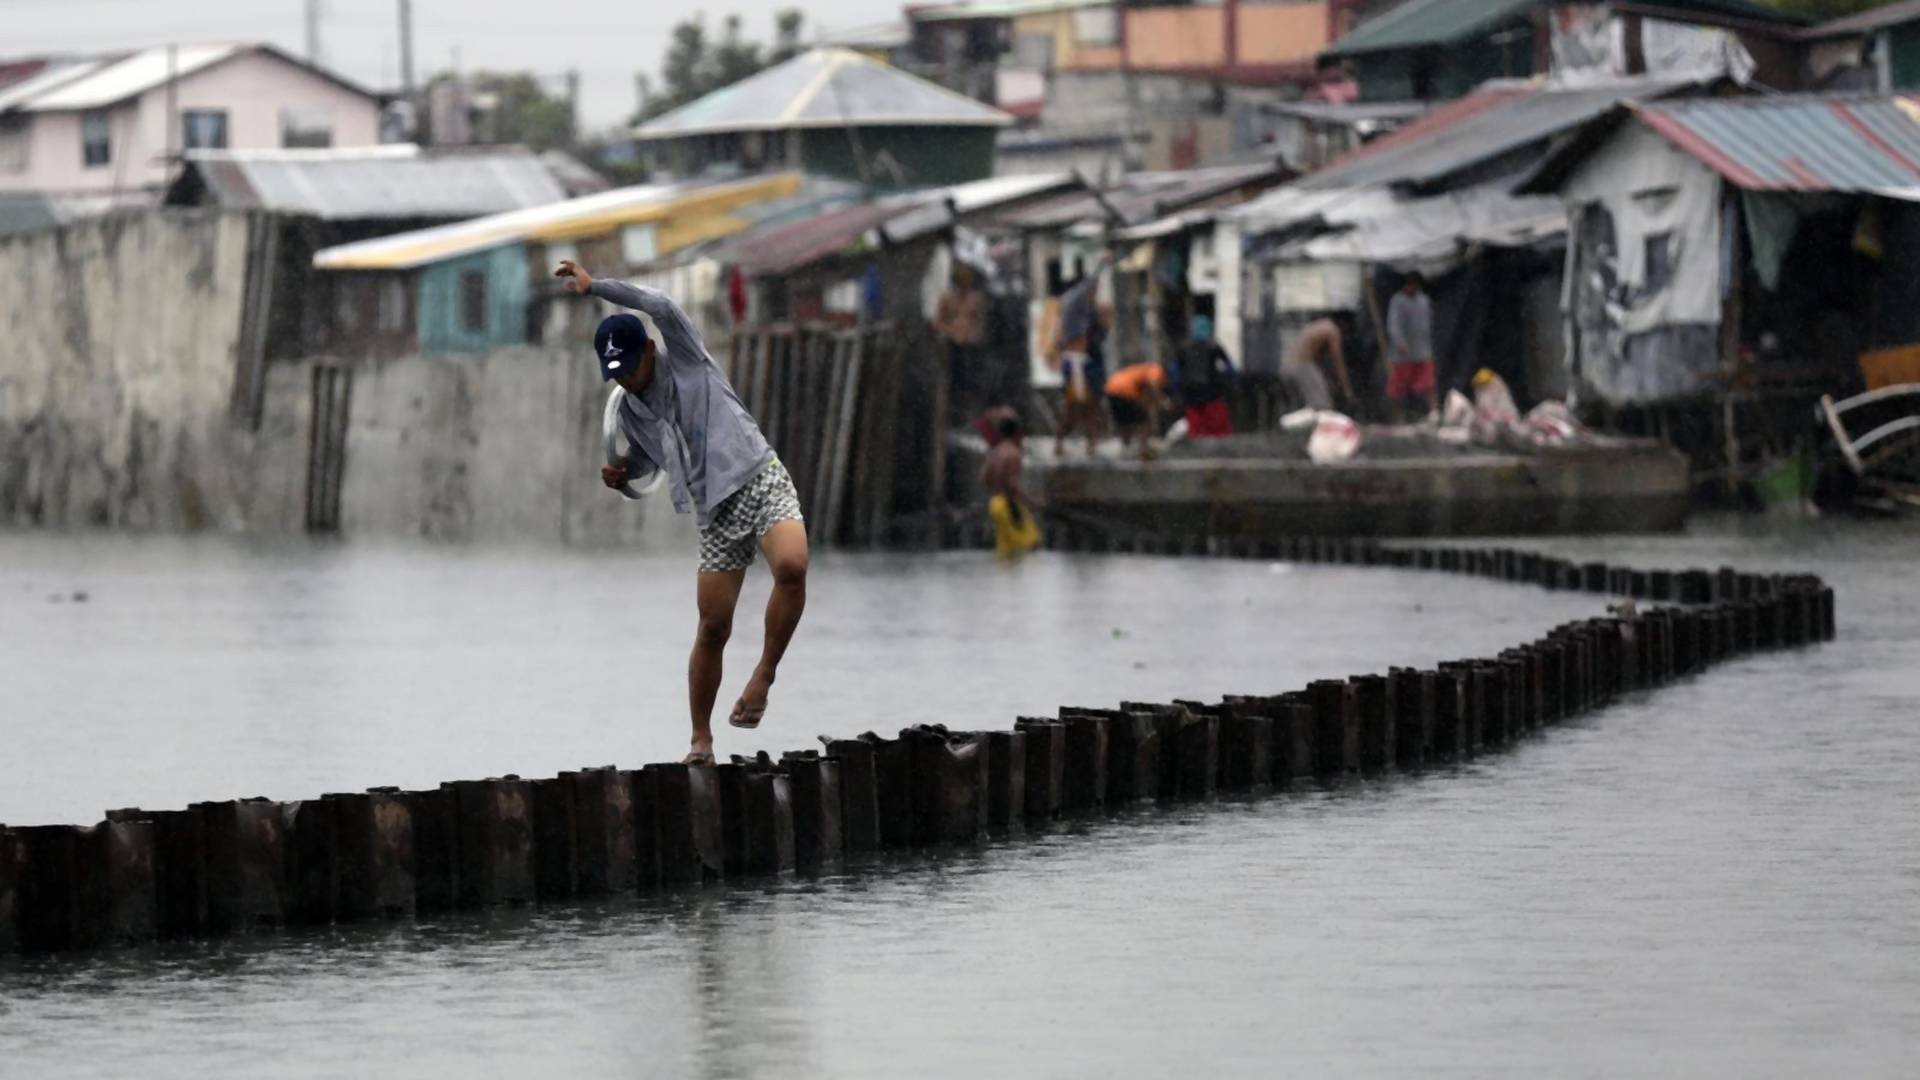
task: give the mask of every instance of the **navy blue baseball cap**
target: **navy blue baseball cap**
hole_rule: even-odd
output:
[[[635,315],[623,313],[606,317],[599,325],[594,336],[594,349],[605,382],[630,374],[637,367],[650,341],[650,337],[640,319]]]

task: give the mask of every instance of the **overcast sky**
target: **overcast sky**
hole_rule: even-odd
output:
[[[415,78],[452,67],[457,52],[460,67],[527,70],[556,76],[577,67],[583,80],[582,118],[589,131],[621,123],[635,108],[634,73],[657,73],[672,24],[696,11],[706,11],[711,23],[731,12],[742,15],[750,39],[770,40],[775,10],[792,5],[806,9],[813,32],[848,29],[896,19],[904,0],[728,0],[700,4],[654,0],[413,0]],[[264,40],[303,55],[305,0],[0,0],[0,58],[55,52],[80,52],[189,41]],[[370,88],[398,86],[398,0],[316,0],[320,5],[320,61]]]

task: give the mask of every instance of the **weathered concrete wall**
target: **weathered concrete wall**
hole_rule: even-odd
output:
[[[642,538],[669,544],[691,538],[692,518],[676,515],[664,492],[633,504],[604,489],[597,475],[603,457],[600,420],[606,390],[584,353],[523,348],[462,357],[411,357],[356,370],[342,496],[342,532],[348,536],[411,535],[449,539],[550,540],[589,544],[630,543]],[[271,387],[269,395],[307,394],[309,364],[292,368],[298,387]]]
[[[210,529],[264,535],[298,535],[306,525],[315,363],[349,363],[354,371],[341,493],[341,530],[348,536],[413,536],[618,544],[647,537],[665,544],[691,543],[691,518],[678,518],[665,496],[630,504],[599,485],[600,421],[605,390],[583,351],[518,348],[458,357],[411,356],[392,361],[316,360],[269,365],[260,425],[253,431],[228,416],[243,322],[249,229],[260,226],[243,214],[184,211],[109,218],[0,242],[0,333],[0,526],[181,532]]]
[[[173,530],[240,525],[251,477],[251,445],[235,445],[224,420],[232,384],[246,267],[248,218],[237,214],[185,212],[111,217],[0,241],[0,332],[0,524]]]

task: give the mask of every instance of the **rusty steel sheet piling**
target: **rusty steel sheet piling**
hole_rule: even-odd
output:
[[[720,878],[724,868],[721,797],[716,766],[673,764],[648,764],[643,771],[655,773],[653,787],[657,790],[658,844],[662,882],[669,885],[699,884]]]
[[[529,782],[533,874],[536,899],[544,901],[570,899],[579,894],[579,864],[576,816],[571,787],[564,778],[538,778]]]
[[[512,775],[500,778],[448,782],[453,793],[457,846],[456,904],[464,908],[483,908],[532,902],[537,896],[533,827],[533,797],[530,783]]]
[[[914,748],[905,738],[883,739],[870,734],[862,736],[874,747],[876,771],[876,787],[881,845],[886,848],[909,848],[914,842]]]
[[[1103,717],[1107,722],[1106,806],[1115,807],[1137,801],[1153,801],[1159,795],[1163,756],[1159,729],[1153,715],[1147,713],[1077,709],[1063,711],[1063,718],[1082,715]]]
[[[986,831],[987,756],[984,737],[952,733],[939,726],[923,726],[902,731],[902,738],[913,751],[913,813],[915,843],[970,845]]]
[[[1432,752],[1433,733],[1436,705],[1436,691],[1433,673],[1395,667],[1390,671],[1395,707],[1394,724],[1394,759],[1401,769],[1417,769],[1423,765]]]
[[[193,804],[190,808],[201,815],[203,825],[208,907],[206,928],[213,933],[236,933],[257,927],[283,925],[288,917],[287,838],[281,805],[262,798]]]
[[[397,788],[379,788],[360,793],[343,793],[324,796],[335,807],[337,819],[336,919],[347,920],[410,916],[416,912],[415,849],[412,814]]]
[[[1024,730],[984,732],[988,762],[987,825],[995,831],[1006,831],[1019,825],[1024,821],[1027,792],[1026,773],[1028,735]]]
[[[1108,723],[1105,718],[1092,716],[1062,717],[1066,732],[1062,803],[1062,813],[1084,813],[1104,807],[1107,791]]]
[[[1308,690],[1315,712],[1315,772],[1321,778],[1335,778],[1360,771],[1360,744],[1356,702],[1353,685],[1344,680],[1320,680],[1309,684]]]
[[[1020,718],[1010,731],[955,732],[935,723],[906,728],[897,738],[820,739],[827,750],[738,758],[724,767],[654,764],[635,771],[589,767],[531,783],[515,777],[451,782],[423,792],[382,788],[283,803],[258,798],[196,803],[181,811],[114,810],[97,826],[0,827],[0,951],[39,951],[233,932],[292,923],[321,924],[528,902],[837,867],[852,853],[893,846],[969,844],[1065,813],[1288,786],[1307,776],[1331,782],[1471,758],[1640,690],[1651,691],[1739,656],[1833,640],[1835,593],[1814,575],[1650,570],[1569,561],[1506,548],[1390,548],[1371,541],[1318,537],[1259,540],[1188,535],[1173,538],[1135,530],[1124,538],[1136,551],[1293,558],[1327,564],[1441,569],[1546,588],[1607,590],[1648,601],[1563,625],[1495,656],[1311,683],[1304,691],[1061,710],[1059,719]],[[1097,529],[1093,542],[1111,547],[1112,534]]]
[[[79,864],[87,838],[87,830],[71,825],[29,826],[14,830],[20,846],[16,892],[17,932],[23,951],[40,952],[70,949],[89,944],[82,923]]]
[[[843,760],[809,750],[784,754],[780,765],[786,772],[791,791],[793,830],[793,866],[802,873],[814,873],[835,869],[842,864],[846,847],[846,832],[844,824],[844,797],[842,789]]]
[[[459,880],[458,833],[453,791],[446,787],[401,792],[397,797],[407,810],[413,834],[415,897],[416,911],[423,913],[437,913],[451,910],[457,905]]]
[[[337,813],[332,805],[321,799],[281,803],[282,820],[286,830],[288,896],[286,906],[286,920],[291,924],[326,925],[335,919],[338,830]]]
[[[21,944],[19,928],[19,894],[23,853],[23,840],[12,830],[0,824],[0,954],[19,951]]]
[[[872,743],[861,740],[837,740],[822,736],[827,756],[838,762],[841,799],[840,818],[843,828],[842,848],[846,855],[861,855],[878,850],[880,843],[879,805],[875,750]]]
[[[1016,721],[1015,730],[1026,735],[1025,798],[1024,811],[1028,826],[1049,822],[1060,814],[1063,805],[1065,781],[1066,727],[1057,721],[1041,718],[1021,718]]]
[[[1362,772],[1376,775],[1392,770],[1395,766],[1396,737],[1394,723],[1398,708],[1394,682],[1386,675],[1359,675],[1348,680],[1354,689],[1360,729],[1360,755]]]
[[[1272,786],[1275,760],[1275,723],[1271,716],[1254,714],[1236,709],[1222,709],[1217,714],[1219,756],[1220,764],[1218,782],[1220,790],[1239,793],[1265,790]]]
[[[563,772],[558,776],[569,792],[572,801],[576,851],[576,889],[583,895],[612,895],[634,890],[637,882],[637,846],[631,776],[610,765]]]

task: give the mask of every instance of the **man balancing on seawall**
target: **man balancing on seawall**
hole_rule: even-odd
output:
[[[794,484],[681,308],[663,292],[615,281],[597,280],[574,262],[564,259],[556,272],[571,293],[593,296],[649,315],[663,340],[654,342],[637,316],[619,313],[602,321],[595,335],[595,353],[604,379],[617,382],[626,392],[619,415],[630,447],[627,464],[602,466],[602,482],[615,489],[655,467],[668,473],[675,510],[697,514],[702,545],[697,585],[698,627],[688,667],[693,742],[686,763],[713,763],[711,715],[722,677],[722,662],[746,568],[752,563],[756,546],[765,553],[774,581],[765,616],[765,641],[761,659],[733,707],[728,723],[744,730],[759,726],[779,664],[805,607],[808,541]]]

